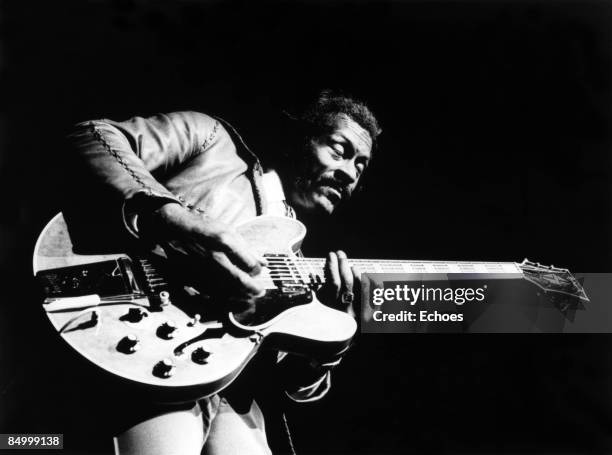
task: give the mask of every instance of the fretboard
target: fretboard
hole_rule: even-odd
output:
[[[362,273],[413,274],[456,274],[457,279],[472,279],[477,278],[496,279],[518,279],[523,278],[535,284],[544,291],[576,297],[584,301],[589,301],[587,296],[580,284],[567,269],[561,269],[532,262],[525,259],[522,263],[508,262],[441,261],[413,261],[391,260],[349,259],[349,263]],[[268,266],[261,279],[267,287],[273,288],[280,282],[288,286],[295,285],[299,286],[310,283],[325,281],[325,275],[324,268],[326,260],[322,258],[306,258],[290,256],[283,254],[265,254]]]
[[[427,273],[460,274],[486,274],[490,277],[509,278],[518,278],[523,276],[523,272],[517,263],[511,262],[484,262],[462,261],[416,261],[361,259],[350,259],[349,263],[362,273],[410,273],[423,274]],[[313,258],[291,257],[284,255],[265,255],[269,263],[272,277],[283,279],[301,279],[306,280],[312,276],[318,276],[324,279],[325,258]]]
[[[481,262],[459,261],[413,261],[389,260],[349,259],[349,263],[363,273],[478,273],[501,274],[515,274],[522,275],[522,271],[515,262]],[[322,271],[326,260],[322,258],[294,258],[295,264],[300,264],[318,271]]]

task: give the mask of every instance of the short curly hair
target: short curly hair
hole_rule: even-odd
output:
[[[382,131],[376,118],[372,112],[364,102],[350,96],[330,90],[324,90],[319,92],[315,99],[297,114],[291,116],[296,120],[300,121],[306,128],[307,135],[315,136],[329,131],[334,125],[336,120],[339,115],[346,115],[358,124],[368,132],[372,140],[373,146],[376,144],[376,140]]]

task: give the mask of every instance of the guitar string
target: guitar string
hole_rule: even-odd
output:
[[[424,266],[428,265],[446,267],[455,265],[464,267],[483,266],[504,267],[502,266],[516,265],[516,263],[510,262],[499,262],[493,261],[489,262],[485,261],[420,261],[390,260],[366,259],[351,259],[349,262],[356,265],[379,265],[383,266],[387,265],[396,266],[406,265],[413,266],[423,265]],[[293,263],[320,264],[326,263],[324,258],[289,258]]]
[[[483,266],[501,267],[507,265],[515,265],[515,263],[507,262],[478,262],[456,261],[413,261],[391,260],[368,260],[358,259],[349,261],[352,265],[395,266],[400,266],[404,265],[415,266],[422,266],[431,265],[435,266],[446,267],[455,265],[464,267]],[[288,264],[291,265],[304,265],[308,266],[324,264],[326,260],[321,258],[316,259],[296,258],[287,258],[283,259],[277,258],[272,259],[265,258],[269,264],[278,265]]]
[[[307,282],[317,276],[324,283],[323,268],[326,260],[322,258],[312,258],[281,256],[266,257],[269,270],[269,277],[256,277],[256,281],[270,282],[276,280],[289,280]],[[448,271],[450,265],[471,269],[476,265],[498,269],[507,263],[495,262],[483,262],[473,263],[469,261],[455,261],[451,262],[441,261],[421,261],[387,260],[357,259],[350,261],[353,266],[357,266],[358,270],[363,273],[390,272],[399,272],[416,271],[412,268],[424,269],[426,265],[431,265],[440,272]],[[420,273],[426,270],[415,270]]]

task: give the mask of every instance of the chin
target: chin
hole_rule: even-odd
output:
[[[336,207],[331,201],[324,196],[320,196],[315,198],[313,202],[314,210],[316,213],[324,215],[331,215],[334,211]]]
[[[316,194],[309,197],[305,197],[292,201],[295,209],[309,215],[322,216],[329,216],[335,211],[336,205],[329,200],[325,195]]]

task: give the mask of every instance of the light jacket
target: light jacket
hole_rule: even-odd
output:
[[[104,119],[80,123],[69,137],[72,147],[83,158],[86,165],[104,186],[115,191],[125,204],[124,213],[130,214],[172,201],[177,202],[189,209],[203,212],[212,218],[234,226],[264,213],[266,202],[261,180],[263,173],[261,164],[234,129],[224,121],[196,112],[178,112],[165,115],[161,114],[148,118],[137,117],[121,122]],[[128,229],[133,227],[128,223]]]

